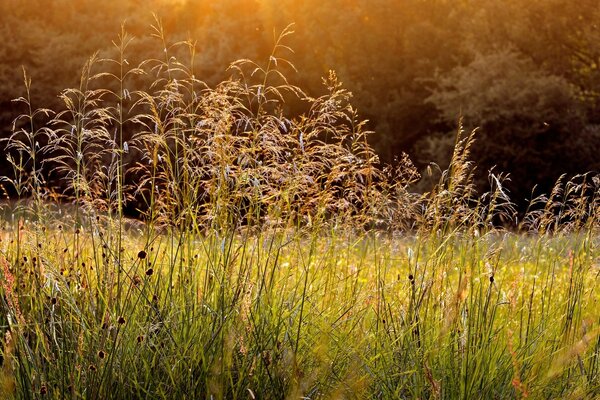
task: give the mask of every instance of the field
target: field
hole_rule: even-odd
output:
[[[120,55],[107,61],[93,56],[83,70],[80,87],[62,92],[65,110],[58,112],[33,107],[28,95],[31,82],[25,73],[24,114],[17,118],[13,134],[4,144],[15,175],[2,178],[3,188],[18,200],[4,206],[0,248],[2,356],[0,398],[189,398],[417,398],[421,399],[592,398],[600,397],[600,321],[598,315],[600,179],[592,173],[558,181],[552,193],[532,199],[528,210],[518,213],[503,185],[507,176],[489,173],[489,190],[479,194],[468,155],[477,135],[459,128],[450,166],[429,172],[436,182],[426,194],[410,191],[420,175],[405,154],[394,166],[381,166],[367,140],[368,133],[333,71],[324,81],[327,94],[313,99],[288,82],[282,72],[285,30],[264,65],[245,60],[231,64],[232,78],[212,88],[204,84],[164,46],[164,60],[147,60],[135,68],[126,59],[128,36],[124,31],[115,45]],[[284,107],[289,96],[308,105],[305,114],[287,118]],[[129,91],[126,84],[135,77],[151,80],[145,90]],[[135,209],[138,219],[127,218],[129,209]],[[157,22],[156,37],[165,40]]]
[[[85,227],[48,225],[46,229],[25,221],[2,230],[3,312],[3,349],[2,388],[4,396],[69,398],[373,398],[592,398],[600,394],[599,365],[598,276],[600,272],[597,237],[587,234],[526,236],[497,232],[481,235],[408,236],[396,237],[374,233],[360,235],[341,230],[317,233],[305,230],[199,234],[176,231],[158,233],[132,228],[119,238],[115,227],[98,222]]]

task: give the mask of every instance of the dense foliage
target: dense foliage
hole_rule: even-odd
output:
[[[58,110],[63,104],[57,96],[64,87],[76,87],[83,62],[97,49],[102,56],[115,55],[111,42],[124,19],[129,32],[136,36],[128,56],[131,63],[155,56],[148,26],[152,23],[151,10],[162,17],[169,43],[190,37],[196,41],[195,77],[213,85],[227,77],[226,66],[235,59],[268,56],[273,44],[273,29],[280,31],[291,22],[296,22],[295,33],[286,43],[296,51],[290,59],[300,70],[289,78],[313,96],[323,94],[321,79],[332,68],[355,96],[353,103],[376,132],[370,140],[383,161],[390,161],[407,150],[420,168],[432,160],[442,165],[448,162],[458,119],[462,113],[466,128],[480,127],[479,137],[473,149],[479,186],[493,165],[499,170],[512,173],[512,181],[507,184],[517,202],[531,197],[531,188],[538,183],[546,193],[562,173],[573,174],[600,169],[593,151],[599,145],[598,110],[600,31],[597,22],[600,12],[595,1],[554,0],[541,2],[416,0],[364,2],[345,0],[318,2],[229,0],[216,2],[197,0],[140,2],[132,0],[123,2],[8,0],[0,3],[2,54],[0,96],[4,136],[10,132],[10,122],[22,109],[10,100],[23,94],[19,67],[23,65],[33,79],[32,104]],[[302,113],[302,105],[291,101],[285,105],[294,114]]]

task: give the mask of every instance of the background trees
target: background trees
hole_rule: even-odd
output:
[[[518,201],[528,197],[534,183],[545,189],[563,172],[570,174],[600,169],[595,150],[599,148],[600,44],[600,11],[596,1],[549,0],[545,2],[444,0],[361,1],[225,0],[217,2],[202,0],[106,1],[76,1],[6,0],[0,3],[0,127],[4,137],[11,131],[11,122],[20,109],[11,99],[23,95],[21,64],[33,79],[32,98],[34,105],[60,110],[59,91],[78,84],[79,70],[89,55],[98,49],[101,55],[115,54],[113,44],[123,22],[136,39],[130,49],[132,62],[155,56],[157,41],[151,37],[152,11],[161,17],[169,44],[192,37],[196,47],[195,76],[212,86],[228,75],[227,65],[238,58],[268,59],[273,43],[273,34],[294,21],[296,33],[286,42],[295,52],[290,58],[299,72],[290,71],[289,79],[315,97],[322,93],[321,77],[333,68],[341,80],[354,95],[354,103],[376,133],[370,137],[382,161],[389,162],[407,150],[421,169],[430,161],[445,163],[460,115],[468,128],[481,128],[473,153],[482,180],[491,166],[513,174],[509,187]]]

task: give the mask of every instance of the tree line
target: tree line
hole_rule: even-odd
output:
[[[232,75],[226,66],[238,59],[269,60],[276,34],[293,22],[295,34],[287,37],[285,44],[293,50],[286,77],[313,97],[323,93],[322,77],[333,69],[354,96],[352,103],[362,116],[369,119],[370,139],[382,162],[391,163],[406,150],[420,169],[435,172],[435,162],[443,167],[452,154],[459,118],[467,129],[478,129],[472,154],[482,186],[490,168],[511,174],[507,185],[516,201],[532,198],[535,184],[539,192],[548,191],[561,174],[571,175],[600,169],[600,110],[598,106],[600,86],[600,10],[595,0],[527,2],[515,0],[376,0],[367,2],[356,0],[305,1],[281,0],[220,0],[84,1],[6,0],[0,3],[0,110],[2,138],[13,132],[13,119],[23,111],[22,104],[11,100],[24,95],[21,65],[32,79],[31,99],[33,106],[61,110],[60,91],[69,87],[77,87],[82,66],[90,55],[99,50],[99,57],[115,57],[117,50],[113,44],[123,25],[133,38],[127,61],[132,65],[157,56],[156,49],[189,39],[193,39],[195,76],[212,86]],[[168,41],[160,44],[152,34],[153,12],[163,25]],[[293,101],[287,104],[290,115],[301,112]],[[8,164],[1,159],[2,176],[9,173]],[[142,77],[134,77],[129,84],[133,88]]]

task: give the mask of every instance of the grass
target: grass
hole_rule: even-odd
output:
[[[600,322],[598,318],[598,178],[589,174],[559,181],[551,195],[534,199],[525,215],[518,215],[503,185],[506,176],[490,174],[490,190],[480,196],[475,189],[469,153],[476,135],[459,130],[452,162],[429,193],[415,194],[409,189],[419,176],[406,154],[396,166],[381,167],[367,140],[368,134],[334,72],[324,79],[326,94],[313,99],[288,82],[284,73],[294,67],[281,56],[290,27],[275,39],[274,51],[263,65],[245,59],[231,65],[232,78],[211,89],[193,74],[194,44],[189,41],[170,45],[158,20],[153,31],[163,51],[160,58],[129,67],[127,52],[131,40],[124,29],[115,43],[117,58],[94,57],[84,66],[80,87],[63,91],[64,111],[33,108],[28,94],[31,82],[25,74],[24,114],[17,118],[6,148],[15,173],[2,181],[19,199],[5,208],[0,246],[2,357],[0,392],[3,398],[369,398],[594,398],[600,396]],[[290,98],[307,104],[303,116],[286,117],[285,107]],[[137,206],[142,221],[127,220],[125,209]],[[71,204],[66,210],[50,200],[57,198]],[[51,182],[60,177],[60,192]]]
[[[2,240],[5,324],[3,387],[19,398],[40,397],[43,391],[50,397],[135,398],[238,398],[257,397],[510,398],[593,398],[599,394],[598,360],[600,327],[597,318],[599,260],[594,238],[586,235],[525,237],[513,234],[490,233],[477,238],[467,236],[395,238],[373,233],[362,236],[337,231],[318,235],[304,231],[196,235],[176,231],[149,236],[133,230],[126,233],[121,268],[114,267],[117,256],[110,240],[111,228],[100,225],[76,233],[74,226],[40,232],[41,249],[30,242],[18,246],[19,238],[36,236],[27,222],[19,229],[4,229]]]

